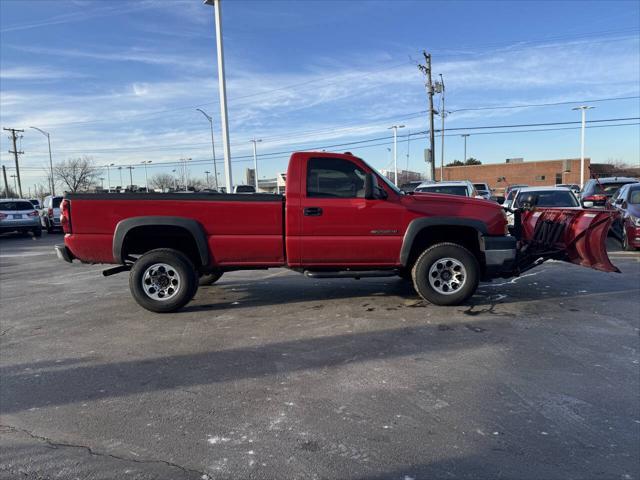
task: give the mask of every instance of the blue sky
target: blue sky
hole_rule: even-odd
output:
[[[432,53],[434,74],[443,73],[447,89],[447,128],[574,121],[580,117],[571,104],[471,111],[466,108],[512,106],[633,97],[622,100],[594,102],[589,119],[640,117],[640,3],[633,1],[571,2],[303,1],[222,1],[234,181],[241,182],[250,161],[251,137],[261,138],[260,155],[347,143],[389,136],[388,126],[400,123],[399,165],[423,172],[424,136],[412,136],[408,148],[405,133],[424,131],[427,126],[425,93],[422,76],[416,67],[424,48]],[[151,173],[168,172],[176,166],[162,163],[192,157],[191,176],[212,168],[208,123],[195,107],[203,108],[214,117],[217,158],[221,159],[213,10],[198,0],[85,1],[0,1],[0,121],[3,127],[26,128],[22,142],[23,184],[44,183],[43,169],[48,160],[45,137],[27,127],[36,126],[51,132],[54,160],[89,154],[99,164],[129,165],[152,159]],[[579,129],[493,134],[485,130],[469,130],[468,153],[486,163],[503,162],[505,158],[546,159],[579,157]],[[587,153],[596,163],[616,159],[637,165],[640,160],[639,126],[635,125],[588,129]],[[390,139],[328,149],[354,152],[380,169],[391,166]],[[286,153],[261,157],[258,176],[269,177],[286,169]],[[445,161],[463,158],[462,129],[446,136]],[[3,135],[0,142],[0,162],[12,168],[8,139]],[[143,169],[136,167],[134,182],[141,184]]]

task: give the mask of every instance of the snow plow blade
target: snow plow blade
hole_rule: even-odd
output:
[[[521,230],[519,236],[522,244],[521,253],[525,264],[527,259],[534,261],[541,258],[561,260],[606,272],[621,272],[611,262],[606,251],[606,239],[611,224],[617,214],[616,211],[575,208],[550,208],[524,211],[521,214]]]

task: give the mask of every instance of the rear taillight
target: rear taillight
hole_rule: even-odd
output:
[[[34,217],[38,216],[38,212],[34,210],[34,211],[29,213],[28,216],[30,217]]]
[[[0,220],[4,220],[6,217],[7,219],[7,215],[3,213],[0,213]]]
[[[71,219],[70,214],[70,201],[66,199],[63,199],[60,206],[60,222],[64,233],[72,233]]]
[[[53,208],[48,208],[48,212],[47,210],[48,217],[53,218]]]

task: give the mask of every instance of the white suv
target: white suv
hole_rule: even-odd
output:
[[[414,191],[416,193],[428,193],[445,194],[481,198],[485,198],[480,196],[471,182],[464,180],[462,181],[448,181],[433,183],[424,183],[418,186]]]
[[[46,228],[49,233],[52,233],[55,228],[61,228],[60,219],[60,207],[63,197],[61,196],[48,196],[44,198],[41,220],[42,226]]]

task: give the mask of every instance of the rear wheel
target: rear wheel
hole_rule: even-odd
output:
[[[181,308],[192,299],[198,289],[198,274],[191,260],[181,252],[171,249],[155,249],[141,256],[134,264],[130,273],[129,282],[131,294],[139,305],[148,310],[159,313],[172,312]]]
[[[213,272],[206,274],[200,276],[199,281],[199,285],[202,286],[206,286],[211,285],[221,278],[224,272],[218,271],[217,272]]]
[[[475,256],[467,249],[457,244],[451,243],[440,243],[430,247],[421,254],[413,267],[412,274],[415,289],[422,298],[436,305],[459,305],[471,297],[477,288],[479,280],[479,265]]]

